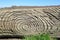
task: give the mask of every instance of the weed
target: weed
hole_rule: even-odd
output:
[[[40,35],[35,35],[25,36],[25,39],[23,40],[57,40],[55,38],[51,38],[49,34],[38,34]]]

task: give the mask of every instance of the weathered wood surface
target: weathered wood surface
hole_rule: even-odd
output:
[[[56,6],[58,7],[41,7],[43,8],[39,7],[41,8],[35,7],[37,8],[33,7],[35,8],[30,7],[32,8],[27,7],[29,8],[19,8],[15,7],[11,8],[6,8],[0,9],[0,35],[31,35],[32,33],[32,35],[36,34],[45,33],[47,32],[54,36],[55,35],[60,37],[60,7]]]

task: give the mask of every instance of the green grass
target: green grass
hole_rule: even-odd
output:
[[[57,40],[55,38],[51,38],[49,34],[38,34],[40,35],[35,35],[25,36],[25,39],[23,40]]]

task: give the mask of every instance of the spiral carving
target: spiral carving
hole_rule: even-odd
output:
[[[19,35],[38,34],[38,33],[52,32],[52,33],[54,32],[57,31],[58,27],[57,28],[55,23],[54,20],[51,17],[54,17],[56,20],[57,18],[55,16],[51,15],[51,13],[46,13],[50,11],[46,11],[47,9],[45,10],[45,9],[41,10],[40,9],[27,9],[27,10],[24,10],[24,9],[19,11],[12,11],[12,12],[8,11],[7,12],[2,12],[2,13],[0,13],[0,33],[3,33],[4,34],[4,33],[7,34],[8,33],[8,34],[17,34],[18,35],[19,34]],[[52,16],[50,17],[50,16]],[[43,11],[43,12],[42,11]]]

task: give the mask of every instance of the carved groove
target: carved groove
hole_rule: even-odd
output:
[[[56,10],[55,9],[49,9],[49,8],[47,9],[46,8],[41,10],[40,9],[23,9],[24,10],[21,9],[17,11],[15,10],[15,11],[13,10],[13,11],[11,11],[10,10],[5,12],[0,13],[0,34],[2,34],[2,35],[10,35],[10,34],[16,34],[16,35],[29,35],[29,34],[38,34],[38,33],[52,32],[52,33],[55,33],[56,31],[59,30],[59,27],[56,26],[58,24],[56,24],[55,19],[57,19],[56,21],[58,22],[58,19],[60,21],[58,17],[60,17],[60,16],[57,17],[54,14],[50,13],[50,11],[55,13],[55,11],[58,13],[59,16],[60,13],[57,12],[57,10],[60,10],[57,8]],[[47,11],[47,10],[50,10],[50,11]],[[53,11],[51,11],[51,10],[53,10]],[[52,17],[54,17],[52,18]],[[1,11],[0,11],[1,12]],[[54,18],[54,19],[53,19]]]

